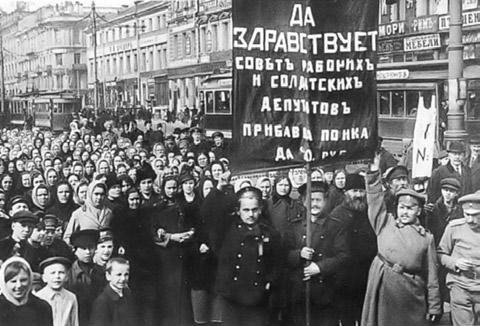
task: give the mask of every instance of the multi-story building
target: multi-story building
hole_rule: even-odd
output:
[[[96,33],[96,55],[98,98],[99,107],[114,108],[121,105],[126,106],[139,104],[144,106],[151,98],[155,107],[166,107],[168,103],[168,87],[167,70],[168,52],[167,45],[168,33],[167,26],[169,1],[149,1],[147,2],[139,2],[132,6],[123,10],[115,17],[106,22],[99,22]],[[94,103],[93,99],[95,80],[95,54],[93,34],[93,29],[89,28],[87,32],[88,81],[90,90],[90,104]]]
[[[185,108],[200,108],[200,98],[198,94],[198,89],[204,79],[212,75],[231,70],[232,52],[232,29],[231,0],[172,0],[170,8],[169,31],[169,51],[168,74],[170,94],[169,109],[175,112]]]
[[[400,152],[404,143],[412,139],[420,95],[424,98],[426,107],[433,105],[438,109],[439,117],[437,125],[439,147],[443,141],[443,133],[446,129],[448,101],[448,76],[449,0],[397,0],[390,4],[385,0],[381,0],[379,11],[379,32],[378,55],[379,60],[377,76],[379,122],[379,132],[384,138],[388,147],[395,152]],[[480,45],[480,10],[477,0],[463,0],[463,14],[464,76],[467,80],[468,90],[465,108],[466,129],[469,134],[478,133],[480,125]]]
[[[27,12],[18,9],[10,14],[3,16],[0,21],[3,40],[5,87],[7,96],[45,91],[60,91],[69,90],[81,97],[87,91],[86,45],[83,31],[90,22],[88,18],[91,9],[77,2],[73,3],[68,1],[61,4],[44,6],[33,12]],[[116,12],[117,8],[100,8],[102,13]]]

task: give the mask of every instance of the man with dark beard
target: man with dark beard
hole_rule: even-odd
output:
[[[348,245],[351,253],[351,258],[347,264],[343,266],[339,274],[339,279],[338,304],[339,317],[343,326],[353,326],[361,321],[362,308],[365,295],[370,265],[377,252],[377,243],[376,236],[368,220],[365,185],[365,180],[360,174],[350,174],[346,176],[345,196],[344,201],[331,212],[331,217],[342,221],[347,232]]]

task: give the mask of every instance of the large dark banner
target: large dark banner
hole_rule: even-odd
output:
[[[234,122],[233,137],[235,153],[234,164],[246,170],[269,167],[293,165],[309,161],[321,164],[344,161],[355,161],[372,158],[376,147],[377,127],[376,88],[375,78],[377,31],[378,0],[233,0],[233,58],[234,73],[233,80]]]

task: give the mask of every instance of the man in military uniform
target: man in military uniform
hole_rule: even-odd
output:
[[[268,291],[278,285],[281,258],[280,245],[280,235],[270,226],[260,221],[262,197],[260,190],[253,187],[245,187],[237,193],[238,203],[237,215],[233,216],[233,220],[219,251],[218,258],[217,278],[215,284],[215,292],[222,297],[224,325],[233,326],[260,326],[265,325],[268,314]]]
[[[439,245],[438,252],[441,263],[448,271],[446,280],[450,293],[451,314],[452,320],[454,326],[460,326],[477,325],[480,314],[480,205],[480,193],[473,193],[460,198],[459,202],[462,206],[464,214],[464,218],[453,220],[447,226]]]
[[[384,195],[384,200],[386,205],[387,211],[391,213],[395,213],[396,194],[399,190],[408,188],[410,183],[409,178],[409,172],[406,166],[398,165],[389,169],[385,173],[385,181],[387,188]]]
[[[321,181],[312,182],[311,199],[311,209],[312,234],[311,245],[307,247],[306,236],[306,220],[304,216],[293,221],[285,234],[285,247],[288,253],[289,277],[289,303],[291,307],[291,324],[296,326],[305,325],[305,281],[309,279],[311,286],[310,300],[312,304],[311,315],[312,325],[333,326],[338,325],[338,314],[335,299],[337,272],[348,262],[349,254],[346,229],[343,221],[326,215],[328,186]],[[299,189],[302,199],[305,204],[306,196],[306,186],[302,185]]]

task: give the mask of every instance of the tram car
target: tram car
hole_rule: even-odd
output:
[[[20,127],[24,125],[30,115],[33,119],[34,126],[55,131],[62,131],[68,125],[72,118],[72,113],[81,111],[81,99],[70,93],[64,92],[51,92],[49,93],[42,93],[21,97],[20,96],[9,99],[9,118],[10,125]]]
[[[201,83],[199,90],[200,108],[204,114],[203,121],[203,127],[206,133],[206,137],[210,137],[215,131],[221,131],[226,138],[232,138],[233,119],[232,110],[233,104],[231,100],[232,84],[232,73],[225,73],[221,74],[216,74],[206,78]]]

